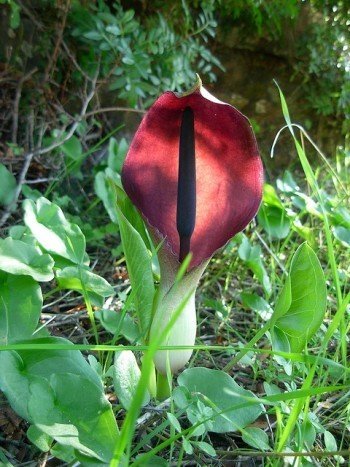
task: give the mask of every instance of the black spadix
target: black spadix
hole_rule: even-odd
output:
[[[196,209],[196,175],[195,152],[194,115],[193,111],[190,107],[186,107],[183,112],[181,122],[179,146],[179,162],[178,181],[177,204],[177,230],[179,234],[180,244],[179,260],[181,263],[190,251],[190,245],[191,237],[195,227]]]

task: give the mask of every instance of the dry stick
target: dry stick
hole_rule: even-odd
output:
[[[147,412],[137,419],[136,426],[139,427],[143,425],[161,412],[167,409],[170,405],[170,398],[168,398],[155,407],[154,408],[153,406],[151,411]]]
[[[92,81],[92,78],[81,68],[76,59],[76,58],[69,48],[64,40],[62,40],[62,45],[67,55],[73,63],[74,65],[80,73],[84,76],[87,81]]]
[[[33,24],[37,27],[39,31],[43,31],[45,29],[44,25],[37,20],[37,18],[24,3],[20,0],[16,0],[16,3],[18,3],[23,11],[29,18]]]
[[[105,108],[102,108],[91,111],[86,114],[86,118],[87,117],[100,113],[111,112],[121,111],[137,113],[144,114],[146,113],[146,110],[141,109],[137,109],[125,107],[109,107]]]
[[[19,105],[22,92],[22,89],[24,82],[28,80],[38,69],[36,67],[33,69],[25,75],[20,79],[16,90],[15,98],[13,106],[13,114],[12,135],[12,142],[13,144],[17,144],[18,122]]]
[[[62,9],[63,11],[63,17],[61,22],[62,23],[58,25],[57,38],[54,50],[49,61],[45,71],[45,75],[44,82],[46,82],[49,78],[49,76],[51,72],[54,68],[56,64],[58,57],[59,51],[63,36],[63,34],[66,24],[67,16],[71,5],[71,1],[69,0],[68,0]]]
[[[7,220],[16,207],[18,199],[20,195],[22,187],[32,160],[34,156],[45,154],[55,149],[72,137],[81,121],[85,116],[87,108],[95,93],[96,84],[99,71],[99,66],[96,75],[92,81],[92,85],[90,93],[87,96],[84,102],[79,116],[64,137],[58,141],[46,147],[39,149],[34,150],[28,153],[24,157],[25,161],[19,176],[17,185],[12,203],[6,209],[0,219],[0,227],[4,225]]]

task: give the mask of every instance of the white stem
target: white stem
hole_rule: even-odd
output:
[[[159,299],[157,308],[152,323],[150,334],[150,341],[163,332],[173,315],[179,308],[187,296],[191,293],[186,304],[181,312],[172,328],[164,340],[161,345],[171,346],[194,345],[196,334],[196,320],[195,293],[200,279],[209,261],[206,261],[196,268],[185,274],[179,282],[175,282],[176,275],[179,265],[177,261],[161,248],[159,255],[159,260],[161,272],[161,281],[159,289]],[[165,375],[168,363],[172,374],[181,369],[189,360],[193,350],[180,349],[176,350],[157,351],[154,358],[154,362],[158,371]]]

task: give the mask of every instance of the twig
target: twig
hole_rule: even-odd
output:
[[[170,405],[170,399],[166,399],[158,405],[156,407],[152,407],[152,409],[137,419],[137,424],[136,422],[137,427],[139,427],[143,425],[147,422],[152,418],[153,418],[156,413],[161,412],[168,408]]]
[[[62,40],[62,45],[67,55],[73,63],[79,72],[84,76],[86,80],[91,81],[92,79],[80,66],[77,61],[73,53],[72,53],[64,40]]]
[[[144,114],[146,113],[146,111],[142,109],[137,109],[125,107],[108,107],[106,108],[102,108],[98,109],[88,112],[85,116],[86,118],[93,115],[100,113],[113,112],[131,112],[135,113]]]
[[[11,204],[7,208],[4,212],[0,219],[0,227],[4,225],[7,220],[16,207],[19,196],[21,192],[22,186],[31,163],[32,159],[34,156],[34,152],[30,152],[32,153],[27,153],[25,157],[25,161],[19,176],[16,189],[14,194],[14,198]]]
[[[65,29],[68,12],[70,8],[71,4],[70,0],[67,0],[66,5],[62,8],[63,12],[63,17],[61,22],[62,23],[58,25],[57,38],[54,50],[49,61],[45,71],[45,76],[44,81],[46,82],[48,79],[51,72],[54,68],[56,64],[58,57],[59,51],[63,36],[64,29]]]
[[[18,83],[15,96],[13,108],[13,113],[12,136],[12,142],[13,144],[17,144],[18,123],[19,105],[22,92],[22,89],[24,82],[28,80],[38,69],[36,66],[34,69],[33,69],[21,78]]]
[[[54,181],[58,181],[58,178],[54,177],[48,177],[46,178],[40,178],[33,180],[25,180],[24,183],[28,185],[31,184],[36,184],[48,182]]]
[[[43,24],[38,21],[36,16],[31,13],[31,12],[24,3],[20,0],[16,0],[16,1],[20,6],[23,11],[30,19],[33,24],[35,24],[39,31],[43,31],[45,29],[43,25]]]
[[[20,195],[22,187],[32,160],[34,156],[45,154],[57,148],[73,136],[80,122],[85,116],[87,108],[95,93],[96,84],[99,72],[99,65],[94,78],[92,81],[91,89],[82,106],[81,111],[78,117],[72,125],[70,129],[63,138],[46,147],[34,150],[28,153],[24,157],[25,161],[18,179],[17,185],[12,203],[6,209],[0,219],[0,227],[4,225],[7,220],[16,207],[18,199]]]

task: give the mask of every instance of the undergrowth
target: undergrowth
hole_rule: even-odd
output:
[[[14,442],[6,431],[8,425],[2,420],[0,460],[5,465],[34,465],[37,459],[49,465],[76,465],[187,465],[224,465],[228,462],[254,459],[261,465],[338,465],[347,462],[349,454],[349,274],[350,214],[347,208],[349,200],[349,153],[347,147],[339,148],[333,160],[325,158],[302,128],[292,124],[282,93],[281,99],[286,127],[297,148],[290,168],[265,186],[262,205],[256,219],[245,232],[236,236],[211,262],[201,281],[197,295],[198,323],[197,341],[188,368],[175,378],[170,398],[162,402],[155,400],[151,392],[152,358],[162,338],[145,347],[140,330],[139,305],[145,306],[148,293],[144,261],[152,267],[152,284],[157,283],[159,273],[155,252],[140,217],[120,191],[115,199],[121,165],[128,145],[122,138],[109,137],[108,154],[94,166],[94,195],[90,178],[87,183],[67,171],[66,185],[53,181],[46,193],[26,188],[18,222],[6,229],[6,238],[0,240],[0,386],[4,395],[1,404],[2,414],[12,413],[9,405],[23,420],[18,429],[20,442]],[[6,190],[2,192],[1,203],[8,204],[16,187],[14,177],[2,167],[0,175]],[[136,272],[124,263],[131,247],[142,273],[137,286],[130,284],[130,275]],[[292,281],[292,304],[303,303],[296,315],[287,311],[288,281]],[[120,241],[121,230],[127,228],[120,213],[127,216],[130,245]],[[16,459],[21,446],[26,448],[22,463]],[[79,194],[74,200],[69,194],[69,183]],[[327,291],[325,315],[322,299],[323,286]],[[311,165],[309,154],[318,154]]]

